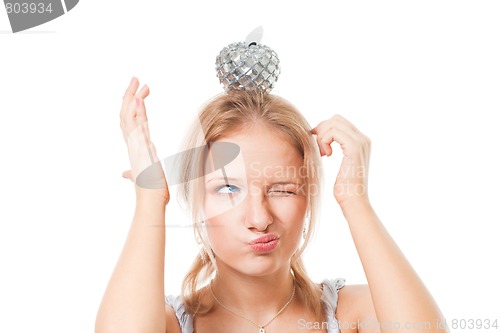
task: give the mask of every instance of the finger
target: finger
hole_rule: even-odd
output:
[[[332,117],[332,118],[325,120],[319,123],[313,130],[313,134],[320,135],[323,133],[325,133],[331,129],[334,126],[335,122],[335,116]]]
[[[137,90],[139,86],[139,82],[137,78],[133,77],[128,87],[127,88],[123,97],[121,110],[120,113],[120,118],[122,118],[123,114],[127,109]]]
[[[129,102],[130,100],[130,99],[136,92],[139,86],[139,80],[134,75],[131,80],[124,94],[123,99],[128,99]]]
[[[357,133],[361,133],[357,127],[352,123],[344,117],[338,114],[334,116],[337,124],[341,124],[346,127],[350,128],[353,132]]]
[[[139,86],[139,81],[136,77],[132,77],[132,78],[123,96],[123,104],[126,105],[127,105],[135,94]]]
[[[138,125],[142,124],[148,121],[146,111],[144,100],[144,99],[136,97],[135,98],[135,106],[134,104],[135,110],[135,114],[137,122]]]
[[[351,123],[340,115],[336,115],[336,120],[333,124],[332,129],[335,129],[340,130],[347,134],[349,138],[347,142],[344,143],[356,143],[363,144],[367,139],[367,137],[361,132]]]
[[[342,131],[348,134],[352,137],[356,136],[357,134],[355,131],[349,124],[342,121],[335,121],[331,127],[330,130],[337,130]]]
[[[145,83],[142,88],[135,94],[135,96],[141,99],[145,99],[149,94],[150,92],[149,85],[148,87]]]
[[[138,99],[138,101],[136,101],[140,104],[137,106],[136,113],[136,117],[137,125],[140,126],[147,143],[149,145],[151,144],[149,128],[148,124],[148,120],[145,107],[144,100],[142,99]]]
[[[320,127],[317,128],[316,131],[317,136],[321,136],[329,132],[334,129],[342,130],[343,131],[347,133],[352,133],[354,136],[355,134],[352,128],[347,124],[341,121],[338,121],[338,118],[336,118],[328,121]]]
[[[318,145],[321,151],[327,156],[331,156],[332,152],[332,148],[331,145],[334,141],[340,144],[341,148],[343,149],[345,154],[345,149],[348,145],[350,147],[352,142],[354,142],[354,138],[350,131],[346,131],[342,129],[338,128],[333,128],[328,131],[319,135],[317,139]]]
[[[144,98],[149,95],[149,87],[145,84],[142,89],[134,96],[130,100],[128,105],[125,109],[124,116],[132,117],[132,118],[136,117],[138,124],[140,124],[147,121],[146,112],[144,101]]]
[[[344,127],[347,126],[352,126],[352,124],[348,122],[345,118],[337,114],[328,119],[321,122],[312,130],[313,134],[317,134],[318,135],[329,130],[335,126],[337,124]]]
[[[325,156],[326,154],[326,152],[324,148],[325,145],[323,144],[319,138],[316,138],[316,142],[318,146],[319,150],[319,155],[321,156]],[[333,142],[333,137],[332,140]]]
[[[333,153],[332,152],[331,144],[334,140],[333,134],[327,133],[317,137],[316,140],[320,151],[320,155],[322,156],[326,155],[329,156]]]
[[[318,147],[320,152],[320,156],[325,156],[323,155],[331,154],[331,148],[329,145],[333,140],[333,136],[327,137],[324,135],[327,133],[331,126],[331,122],[328,120],[326,120],[321,122],[315,127],[311,130],[312,133],[317,136],[316,139]]]
[[[312,129],[312,133],[316,135],[317,135],[322,131],[328,126],[327,121],[321,121],[316,127]]]
[[[126,138],[138,125],[137,122],[137,109],[140,102],[137,98],[133,98],[123,113],[122,119],[121,120],[123,133]]]

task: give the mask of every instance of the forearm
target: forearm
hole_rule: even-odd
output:
[[[134,217],[124,246],[103,298],[96,320],[96,332],[165,332],[164,277],[165,231],[165,202],[158,196],[153,193],[138,193]]]
[[[345,217],[348,222],[355,245],[366,275],[378,322],[383,323],[399,323],[402,327],[398,330],[393,327],[387,330],[381,329],[381,332],[399,332],[403,331],[408,332],[446,332],[444,328],[435,325],[444,322],[441,312],[427,289],[376,215],[367,198],[348,202],[342,209]],[[417,323],[425,323],[429,322],[431,326],[409,329],[402,325]]]

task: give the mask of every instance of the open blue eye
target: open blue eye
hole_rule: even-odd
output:
[[[236,186],[228,184],[224,184],[226,185],[221,186],[216,189],[216,192],[219,193],[225,194],[234,193],[238,192],[240,189]]]

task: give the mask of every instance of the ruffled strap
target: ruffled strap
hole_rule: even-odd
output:
[[[177,318],[179,322],[182,333],[194,333],[193,320],[191,315],[187,312],[180,296],[174,297],[176,296],[169,295],[165,297],[165,303],[171,306],[174,310]]]
[[[339,323],[335,315],[336,310],[338,301],[338,292],[345,284],[345,278],[337,278],[335,279],[326,279],[321,283],[323,292],[321,299],[325,305],[326,318],[328,325],[328,333],[340,333],[339,327]]]

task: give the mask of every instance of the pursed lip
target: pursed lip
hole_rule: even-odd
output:
[[[250,245],[263,244],[271,242],[279,239],[279,236],[276,234],[267,234],[265,235],[264,235],[255,239],[254,239],[248,243]]]

